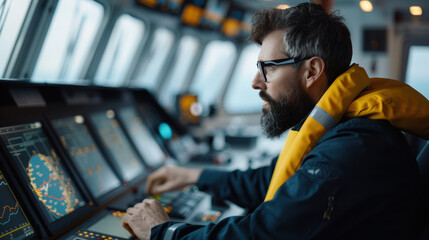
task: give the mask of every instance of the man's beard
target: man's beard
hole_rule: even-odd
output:
[[[267,102],[271,107],[268,109],[263,108],[263,114],[261,118],[261,126],[265,137],[272,139],[280,136],[288,129],[296,125],[309,114],[315,105],[307,94],[303,90],[299,85],[295,89],[290,89],[288,93],[281,96],[279,100],[277,101],[270,97],[265,91],[261,91],[259,94],[261,98]]]

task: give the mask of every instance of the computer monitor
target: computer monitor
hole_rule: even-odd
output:
[[[86,202],[71,178],[62,161],[54,148],[43,127],[41,122],[28,123],[4,127],[0,127],[0,136],[12,160],[17,167],[20,175],[17,178],[23,179],[28,186],[35,198],[37,204],[48,224],[53,223],[87,204]]]
[[[62,144],[69,154],[80,175],[94,198],[99,198],[105,194],[121,186],[121,182],[107,162],[96,144],[94,139],[90,133],[82,115],[78,115],[74,116],[61,118],[51,120],[52,125],[57,133]]]
[[[135,91],[135,95],[138,102],[138,109],[141,113],[144,119],[155,133],[163,139],[163,143],[170,154],[172,156],[178,161],[182,163],[186,163],[196,155],[206,154],[208,150],[208,146],[199,146],[189,134],[184,130],[182,125],[178,121],[174,121],[152,96],[148,91]]]
[[[122,121],[125,128],[136,147],[138,151],[143,158],[146,164],[152,167],[157,167],[163,164],[167,158],[166,154],[155,139],[153,135],[147,125],[143,121],[134,107],[126,107],[119,110],[118,109],[119,117]]]
[[[181,136],[188,132],[184,126],[180,124],[180,122],[176,120],[166,112],[166,111],[158,102],[151,93],[144,89],[133,89],[133,95],[137,103],[138,109],[147,121],[152,129],[164,139],[169,139]]]
[[[107,214],[93,224],[88,227],[87,230],[95,232],[99,232],[121,238],[122,239],[131,239],[132,237],[130,233],[122,226],[122,222],[121,217],[126,213],[118,211],[114,211],[113,213]]]
[[[89,117],[94,127],[104,146],[106,152],[115,168],[117,168],[123,180],[128,181],[133,181],[146,173],[146,170],[143,164],[139,159],[138,155],[131,146],[131,144],[125,135],[125,134],[121,128],[113,110],[106,110],[108,111],[96,112],[89,115]]]
[[[0,239],[11,239],[20,240],[33,239],[35,236],[35,232],[34,230],[9,186],[1,171],[0,172]]]

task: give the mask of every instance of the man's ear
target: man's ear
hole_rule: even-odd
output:
[[[306,73],[305,86],[306,88],[310,88],[314,86],[322,84],[323,85],[321,81],[319,80],[323,80],[326,78],[326,74],[324,74],[325,69],[325,65],[324,60],[319,57],[313,57],[309,59],[308,59],[306,63]]]

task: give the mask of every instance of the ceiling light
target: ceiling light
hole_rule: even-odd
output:
[[[410,13],[415,16],[419,16],[422,15],[422,10],[420,6],[410,6]]]
[[[275,8],[283,10],[289,8],[290,8],[290,6],[285,4],[280,4],[282,5],[279,5]]]
[[[359,4],[361,8],[364,12],[371,12],[373,9],[372,3],[368,0],[361,0]]]

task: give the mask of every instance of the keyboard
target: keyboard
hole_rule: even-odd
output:
[[[200,201],[202,200],[204,196],[201,193],[197,192],[187,191],[189,192],[183,192],[168,206],[171,206],[171,210],[167,213],[171,218],[184,219],[188,218],[191,214]]]
[[[200,192],[190,190],[192,191],[182,192],[180,191],[167,193],[159,195],[147,196],[142,197],[135,200],[129,203],[127,207],[132,207],[136,204],[142,201],[141,199],[149,198],[154,199],[160,201],[168,215],[172,218],[181,219],[185,219],[191,215],[193,211],[204,198],[204,194]]]

